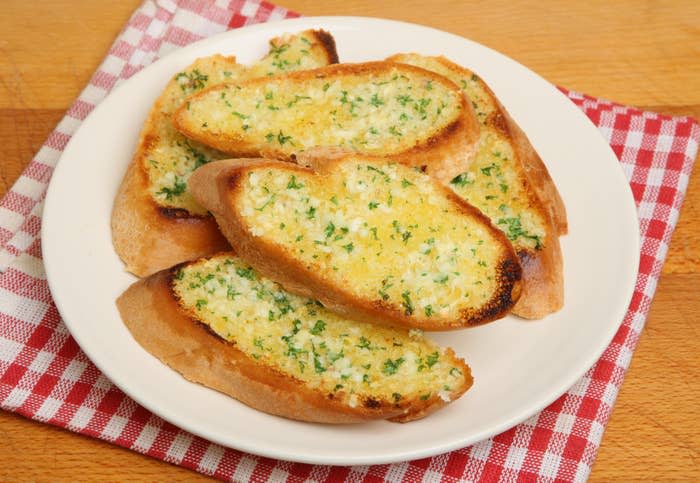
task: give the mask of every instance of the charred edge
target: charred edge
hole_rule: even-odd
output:
[[[168,219],[193,219],[200,220],[211,218],[211,214],[202,215],[198,214],[194,214],[183,208],[164,207],[164,206],[157,205],[157,209],[160,214],[164,217]]]
[[[508,258],[502,260],[497,269],[497,278],[502,282],[499,289],[487,303],[479,310],[472,314],[466,313],[467,316],[472,315],[468,325],[474,326],[481,325],[496,319],[501,316],[514,305],[516,301],[513,297],[513,290],[515,283],[521,280],[522,272],[520,264],[514,259]]]
[[[380,401],[371,397],[367,397],[363,402],[363,406],[368,409],[380,409],[382,405]]]
[[[313,31],[317,39],[322,45],[326,53],[328,60],[330,64],[336,64],[339,62],[339,58],[337,52],[335,41],[331,34],[321,29]]]
[[[498,272],[501,277],[511,286],[522,278],[522,269],[519,263],[515,259],[509,258],[505,258],[501,263],[498,268]]]

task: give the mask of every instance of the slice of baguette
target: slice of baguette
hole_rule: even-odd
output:
[[[505,232],[517,251],[523,268],[523,292],[513,311],[517,315],[531,319],[541,318],[560,309],[563,304],[563,268],[559,237],[567,232],[568,228],[564,204],[544,164],[522,131],[512,119],[486,84],[474,73],[442,57],[426,57],[415,54],[402,54],[389,57],[392,61],[403,62],[431,70],[447,77],[459,84],[472,102],[481,126],[480,147],[470,168],[453,179],[449,185],[454,191],[489,217],[494,224]]]
[[[188,137],[237,157],[264,157],[292,161],[310,147],[340,147],[349,151],[393,158],[409,165],[425,167],[430,174],[447,181],[465,170],[474,152],[478,136],[478,123],[471,106],[467,103],[458,86],[444,77],[425,70],[405,65],[386,62],[371,62],[359,64],[342,64],[279,76],[218,85],[193,96],[175,113],[174,126]]]
[[[129,271],[139,276],[144,276],[186,260],[227,248],[228,244],[219,232],[213,219],[191,196],[186,189],[187,178],[195,168],[212,160],[226,157],[221,153],[187,139],[172,127],[171,118],[173,113],[184,101],[187,96],[208,86],[231,80],[247,79],[294,70],[314,68],[336,62],[337,58],[333,39],[326,31],[309,31],[272,39],[268,55],[250,67],[236,63],[235,58],[218,55],[199,59],[172,78],[150,112],[143,129],[137,149],[116,197],[112,215],[112,236],[115,249]]]
[[[316,170],[278,161],[259,159],[217,161],[199,169],[191,176],[189,187],[196,199],[213,213],[222,231],[239,255],[264,275],[281,284],[291,292],[318,299],[331,310],[352,319],[430,330],[450,330],[478,325],[504,316],[518,298],[520,290],[520,268],[516,254],[502,231],[494,228],[486,217],[437,181],[416,169],[369,156],[347,155],[330,161],[317,159]]]
[[[231,253],[224,253],[163,271],[133,284],[117,301],[122,318],[136,340],[148,351],[189,380],[225,393],[258,410],[288,418],[321,423],[354,423],[377,419],[404,422],[420,418],[460,397],[473,384],[469,367],[449,349],[444,349],[423,337],[422,332],[388,328],[348,320],[329,311],[317,302],[285,292],[279,285],[260,276],[248,265]]]

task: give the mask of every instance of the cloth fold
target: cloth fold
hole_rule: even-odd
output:
[[[678,216],[700,140],[700,126],[688,117],[669,117],[562,90],[595,123],[616,154],[632,188],[640,219],[641,253],[640,270],[630,307],[616,336],[597,363],[571,389],[543,411],[510,430],[478,444],[435,457],[389,465],[336,467],[289,463],[251,455],[216,445],[175,427],[141,407],[114,386],[87,358],[67,331],[51,298],[42,265],[40,231],[44,195],[55,166],[66,144],[88,114],[115,86],[158,58],[179,47],[226,30],[260,22],[296,17],[294,13],[266,2],[234,0],[230,1],[147,0],[134,12],[90,82],[0,204],[0,408],[91,436],[222,479],[264,481],[287,478],[296,481],[336,481],[340,479],[378,481],[420,480],[429,481],[495,480],[582,481],[588,477],[606,424],[645,321]]]

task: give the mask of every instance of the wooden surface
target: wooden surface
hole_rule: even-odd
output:
[[[631,0],[614,2],[411,1],[352,0],[285,0],[283,5],[308,15],[360,15],[390,18],[424,24],[459,34],[507,54],[556,84],[594,95],[667,113],[700,116],[700,4],[697,0],[665,2]],[[613,412],[591,475],[591,481],[670,480],[700,480],[700,416],[699,411],[700,343],[700,296],[700,175],[693,176],[648,321]],[[4,148],[0,168],[0,195],[9,188],[88,80],[124,23],[141,1],[99,2],[88,0],[48,0],[41,2],[5,0],[0,11],[0,142]],[[102,442],[0,411],[0,480],[94,480],[137,479],[171,481],[204,479],[200,475]]]

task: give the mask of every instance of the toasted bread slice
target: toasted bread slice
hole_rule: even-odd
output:
[[[541,318],[560,309],[563,304],[563,272],[561,251],[558,236],[566,233],[568,228],[564,204],[545,166],[523,132],[511,118],[486,84],[476,74],[441,57],[426,57],[415,54],[403,54],[390,57],[392,61],[403,62],[429,69],[447,77],[459,84],[472,102],[481,125],[480,147],[470,168],[453,179],[448,185],[459,195],[486,214],[494,224],[505,232],[517,251],[523,268],[523,292],[512,313],[531,319]]]
[[[493,227],[486,217],[437,181],[416,169],[369,156],[347,155],[332,161],[320,161],[316,170],[278,161],[256,159],[219,161],[200,168],[191,176],[189,187],[196,199],[213,213],[222,231],[239,255],[264,275],[281,284],[291,292],[318,299],[332,311],[353,319],[428,330],[447,330],[474,326],[504,316],[517,299],[520,291],[520,268],[516,254],[502,231]]]
[[[221,153],[187,139],[172,127],[171,116],[187,96],[208,86],[226,81],[253,78],[293,70],[314,68],[338,61],[332,36],[322,31],[306,31],[299,34],[271,39],[269,54],[254,65],[246,66],[236,63],[235,58],[216,55],[200,59],[173,77],[149,113],[135,154],[116,197],[112,215],[112,232],[115,249],[126,265],[127,270],[139,276],[144,276],[180,262],[227,248],[228,244],[219,232],[214,221],[204,208],[197,204],[186,189],[187,178],[195,168],[212,160],[226,157]]]
[[[227,394],[254,408],[273,414],[299,420],[326,423],[353,423],[382,418],[402,422],[420,418],[460,397],[473,384],[469,367],[449,349],[443,349],[425,338],[421,332],[387,328],[348,320],[329,311],[316,301],[291,294],[272,281],[265,279],[232,253],[225,253],[179,266],[136,282],[116,301],[122,318],[136,340],[148,351],[188,379]]]
[[[465,170],[474,151],[478,137],[478,123],[471,106],[467,103],[458,86],[445,78],[428,71],[405,65],[385,62],[371,62],[360,64],[341,64],[268,78],[219,85],[192,96],[176,113],[173,120],[175,127],[188,137],[237,157],[265,157],[289,161],[294,160],[307,149],[317,147],[339,147],[350,151],[396,159],[406,164],[424,167],[430,174],[447,181]]]

